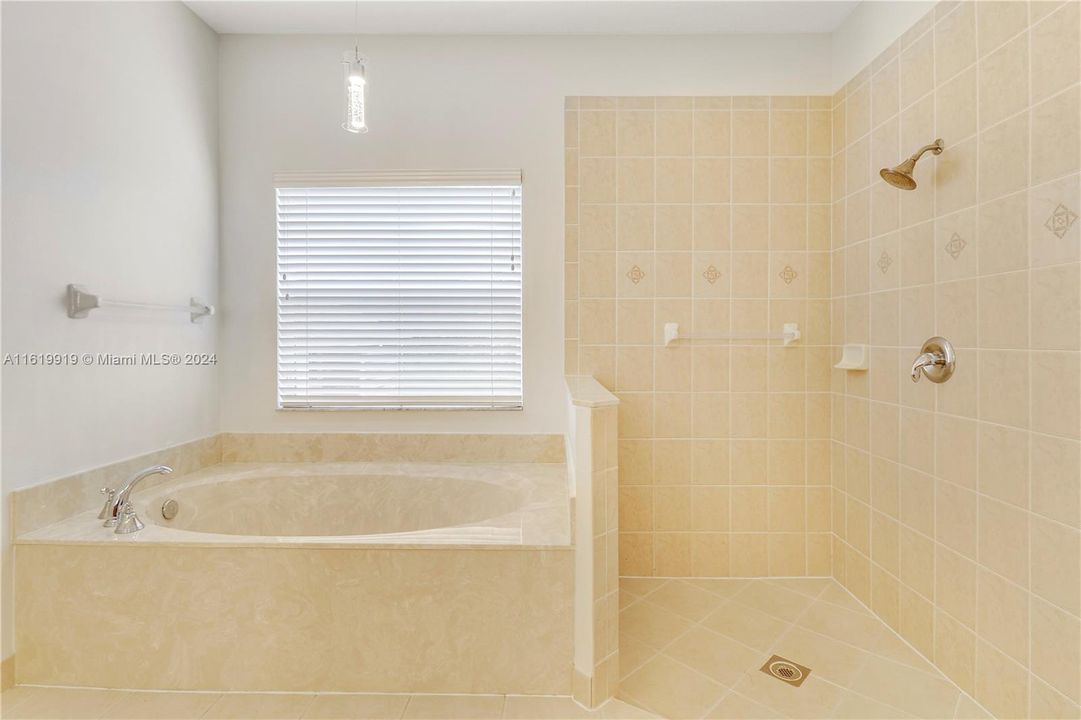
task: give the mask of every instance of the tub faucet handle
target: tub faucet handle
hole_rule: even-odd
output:
[[[116,491],[112,488],[106,487],[102,487],[99,492],[106,497],[105,503],[97,518],[100,520],[106,520],[112,517],[113,506],[115,501],[115,497]]]
[[[125,502],[121,509],[115,531],[115,534],[129,534],[142,530],[145,526],[143,522],[138,518],[134,507],[130,500]]]

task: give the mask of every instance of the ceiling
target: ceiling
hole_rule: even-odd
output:
[[[639,34],[830,33],[841,24],[860,2],[853,0],[788,1],[784,0],[361,0],[191,0],[185,3],[218,33],[353,34],[355,10],[359,34]]]

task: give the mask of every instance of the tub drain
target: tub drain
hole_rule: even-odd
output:
[[[810,673],[810,669],[777,655],[773,655],[760,669],[763,672],[798,688]]]
[[[174,499],[169,498],[165,500],[162,506],[161,511],[163,518],[167,520],[172,520],[178,514],[179,508],[178,502]]]

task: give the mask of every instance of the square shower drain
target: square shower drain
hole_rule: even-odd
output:
[[[763,672],[795,687],[799,687],[811,672],[811,669],[777,655],[772,655],[760,669]]]

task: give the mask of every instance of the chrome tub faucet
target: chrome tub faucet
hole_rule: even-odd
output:
[[[104,520],[103,527],[116,527],[115,534],[127,534],[143,529],[144,525],[137,516],[130,500],[130,494],[138,483],[147,477],[157,474],[169,474],[174,471],[171,467],[163,465],[157,465],[142,470],[133,475],[119,491],[107,487],[101,489],[101,493],[107,496],[106,502],[98,517]]]

